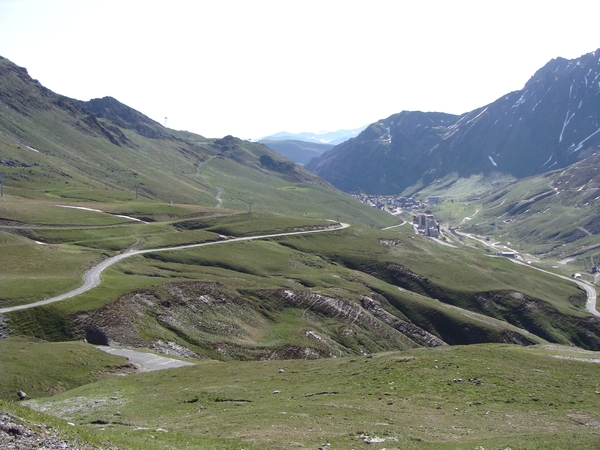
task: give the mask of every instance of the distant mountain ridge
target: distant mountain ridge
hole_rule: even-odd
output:
[[[325,152],[333,148],[334,144],[326,144],[315,142],[292,140],[272,140],[264,139],[259,141],[259,143],[263,144],[283,156],[300,165],[305,165],[312,159],[319,156]]]
[[[341,144],[308,164],[307,168],[344,191],[360,189],[372,194],[392,194],[410,190],[414,191],[452,173],[465,178],[474,174],[499,172],[521,178],[568,166],[594,153],[600,145],[600,49],[573,60],[556,58],[537,71],[521,90],[509,93],[490,104],[459,116],[435,112],[404,111],[370,125],[356,138]]]
[[[329,132],[330,131],[322,132],[307,132],[295,133],[281,132],[261,138],[261,141],[266,140],[292,140],[337,145],[359,135],[367,126],[362,127],[350,130],[341,130]]]

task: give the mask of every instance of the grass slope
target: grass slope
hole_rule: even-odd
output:
[[[596,355],[566,348],[550,347],[529,348],[501,345],[409,350],[363,357],[307,361],[301,360],[221,363],[207,362],[193,367],[105,379],[53,397],[27,402],[34,409],[72,421],[80,428],[102,429],[105,437],[117,445],[138,448],[290,448],[316,448],[327,443],[333,448],[443,449],[492,448],[596,448],[599,435],[597,362],[590,362]]]
[[[17,391],[24,391],[28,398],[32,398],[53,395],[96,381],[111,374],[133,372],[134,368],[123,358],[109,355],[81,342],[70,342],[54,343],[35,340],[22,337],[14,337],[0,340],[0,357],[3,362],[0,366],[0,377],[3,381],[0,385],[0,399],[7,401],[18,401]]]
[[[69,202],[92,204],[130,202],[136,198],[161,203],[185,204],[246,210],[249,202],[255,202],[257,210],[278,214],[306,214],[313,217],[334,218],[338,215],[346,219],[354,218],[354,223],[382,226],[392,224],[394,219],[379,211],[371,210],[263,145],[228,136],[221,139],[209,139],[190,133],[170,130],[113,99],[101,99],[99,110],[84,102],[74,101],[54,93],[29,77],[25,69],[19,68],[5,59],[0,59],[0,105],[0,167],[4,173],[4,190],[7,195],[64,203]],[[324,205],[315,209],[310,204]],[[294,210],[293,202],[298,203],[298,209]]]
[[[354,227],[325,234],[283,237],[260,241],[228,242],[214,246],[141,255],[126,260],[104,272],[102,285],[76,298],[40,308],[9,313],[12,331],[53,340],[85,338],[93,342],[156,348],[171,342],[204,358],[243,359],[339,356],[436,345],[436,338],[450,344],[501,342],[528,344],[548,341],[596,349],[600,343],[596,322],[583,311],[585,296],[575,284],[532,270],[524,270],[504,259],[492,258],[469,248],[450,248],[421,237],[397,231],[368,230]],[[102,228],[73,232],[57,229],[35,229],[36,237],[55,241],[57,246],[74,246],[106,253],[135,244],[147,248],[153,244],[173,245],[216,240],[221,235],[235,237],[328,226],[330,222],[303,216],[298,218],[253,213],[228,216],[203,216],[163,223]]]
[[[490,241],[508,245],[517,250],[531,254],[533,259],[543,259],[555,265],[557,261],[568,261],[570,268],[564,268],[566,273],[591,270],[600,258],[598,235],[600,231],[599,222],[600,213],[597,200],[600,187],[597,170],[600,157],[595,155],[564,169],[521,180],[479,196],[462,196],[462,201],[446,202],[430,209],[446,224],[459,226],[465,231],[489,237]]]

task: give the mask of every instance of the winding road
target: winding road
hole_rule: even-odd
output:
[[[349,227],[350,225],[346,223],[339,223],[339,225],[321,229],[253,236],[235,238],[223,240],[173,247],[139,250],[132,250],[107,259],[90,269],[84,276],[84,284],[80,287],[74,290],[58,296],[28,304],[4,308],[0,309],[0,314],[31,308],[61,301],[84,293],[92,289],[100,284],[100,276],[103,271],[114,264],[126,258],[137,255],[148,253],[167,251],[173,251],[227,243],[271,238],[314,233],[327,232],[339,230]],[[587,294],[586,310],[594,316],[600,317],[600,312],[596,309],[597,299],[597,293],[595,288],[590,284],[586,282],[577,280],[526,264],[520,261],[511,259],[514,263],[552,275],[575,283],[585,290]],[[463,233],[456,233],[463,236],[478,240],[484,244],[491,246],[490,244],[469,234]]]
[[[589,313],[597,317],[600,317],[600,313],[597,309],[597,293],[595,288],[591,284],[584,281],[581,281],[546,270],[530,265],[516,259],[508,258],[511,261],[517,264],[551,275],[573,282],[580,286],[587,293],[586,309]],[[467,233],[460,232],[457,230],[452,230],[452,232],[460,236],[476,240],[489,247],[497,250],[494,243],[490,243],[477,236]],[[507,247],[504,247],[511,251],[517,252]]]
[[[586,309],[588,312],[597,317],[600,317],[600,312],[596,309],[597,297],[597,293],[595,288],[590,284],[584,281],[577,280],[566,276],[561,275],[536,267],[527,264],[517,260],[509,258],[513,262],[520,265],[546,273],[575,283],[581,287],[587,293]]]
[[[74,290],[61,295],[29,304],[10,307],[0,309],[0,314],[31,308],[61,301],[84,293],[92,289],[100,284],[100,276],[103,271],[114,264],[126,258],[137,255],[149,253],[168,251],[173,251],[234,242],[246,241],[296,235],[336,231],[347,228],[351,225],[344,223],[340,223],[327,228],[265,235],[242,237],[216,241],[172,247],[168,247],[142,250],[132,250],[107,259],[90,269],[84,276],[84,284],[80,287]]]

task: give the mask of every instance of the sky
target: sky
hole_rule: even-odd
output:
[[[27,69],[31,76],[56,93],[81,100],[111,96],[159,122],[173,129],[190,131],[208,137],[222,137],[229,134],[245,139],[255,139],[282,131],[295,133],[355,129],[404,110],[437,111],[460,114],[487,104],[509,92],[521,89],[534,72],[556,56],[572,59],[600,48],[600,2],[585,0],[555,1],[359,0],[161,0],[0,0],[0,55]]]

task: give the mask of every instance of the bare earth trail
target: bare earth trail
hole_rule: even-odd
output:
[[[0,314],[26,309],[57,302],[77,296],[90,290],[100,284],[100,274],[106,269],[112,265],[126,258],[141,254],[168,251],[173,251],[201,247],[211,245],[220,245],[235,242],[263,239],[296,235],[335,231],[345,229],[351,225],[344,223],[339,223],[339,226],[333,226],[329,228],[283,233],[255,236],[242,237],[225,240],[216,241],[172,247],[141,250],[132,250],[107,259],[89,270],[84,276],[84,284],[80,287],[74,290],[61,295],[29,304],[10,307],[0,309]]]
[[[222,192],[221,188],[217,187],[216,186],[217,193],[215,197],[215,198],[217,201],[216,208],[221,208],[223,202],[222,201],[221,196]]]
[[[204,165],[216,157],[213,156],[207,159],[207,160],[200,163],[196,166],[197,170],[197,175],[202,179],[203,183],[203,184],[208,186],[208,180],[201,174],[202,168]],[[222,204],[222,200],[221,197],[222,191],[220,187],[214,186],[217,192],[215,196],[215,200],[217,200],[216,208],[221,208]]]

